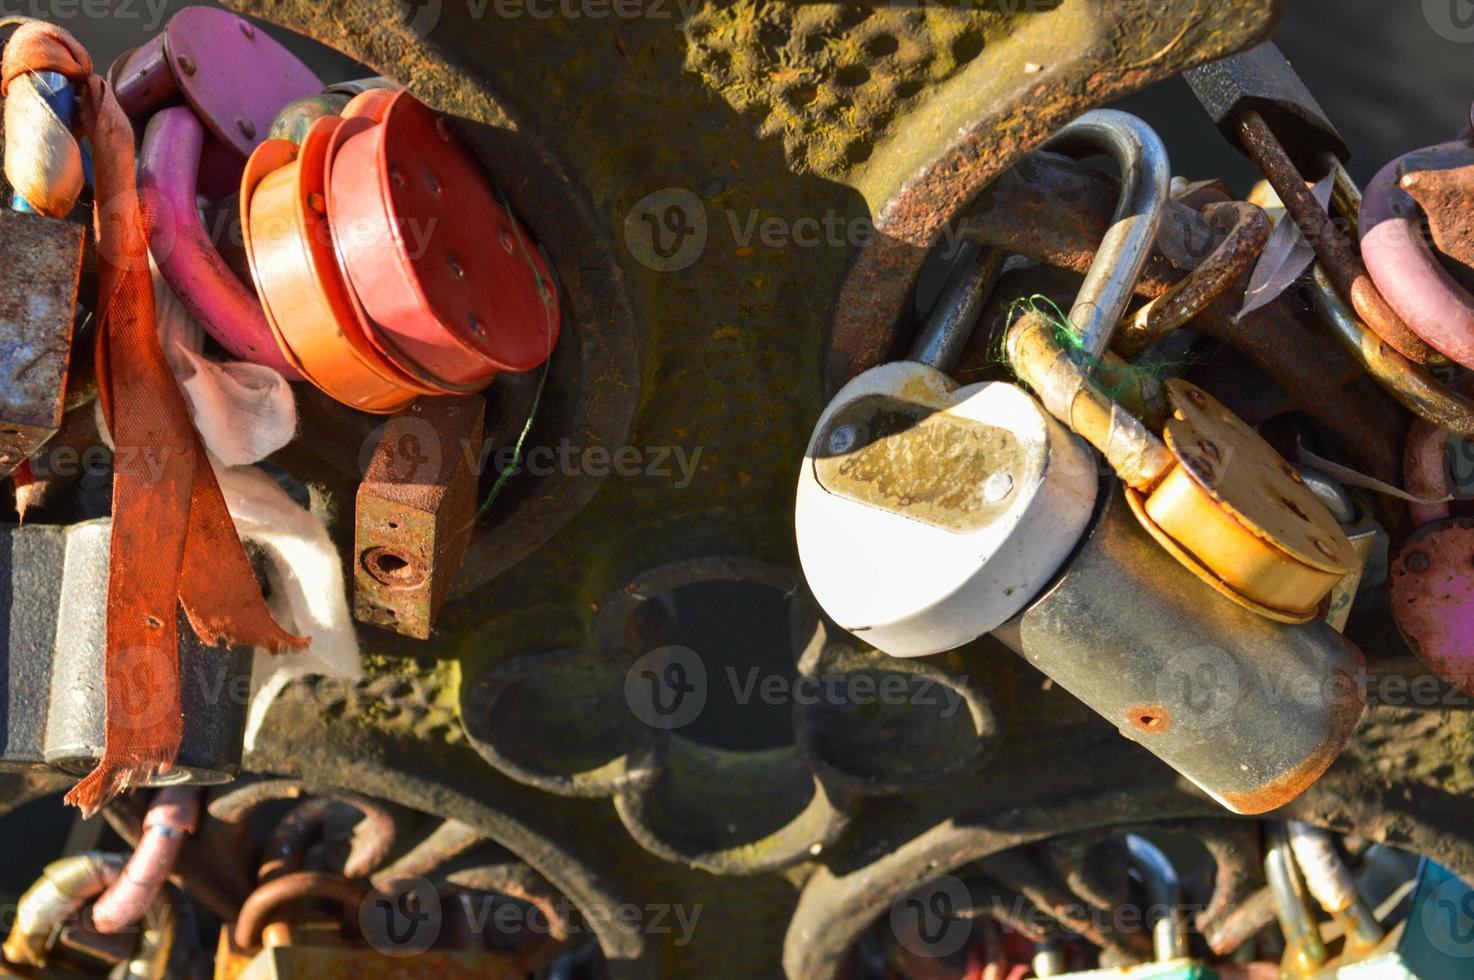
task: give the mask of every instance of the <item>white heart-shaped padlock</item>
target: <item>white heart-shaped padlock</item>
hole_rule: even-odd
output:
[[[826,408],[809,443],[799,480],[795,514],[798,549],[805,576],[819,604],[841,626],[887,654],[908,657],[934,654],[961,646],[1012,618],[1043,590],[1071,553],[1091,519],[1100,481],[1093,451],[1018,387],[997,381],[961,387],[938,369],[916,362],[898,362],[875,367],[850,381]]]

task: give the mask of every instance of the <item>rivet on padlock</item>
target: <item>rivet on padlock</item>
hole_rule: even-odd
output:
[[[1031,397],[1015,386],[993,382],[960,387],[944,373],[961,353],[998,269],[995,255],[979,261],[966,255],[913,348],[912,360],[878,366],[851,380],[835,397],[816,424],[800,473],[795,510],[797,544],[805,575],[819,603],[836,622],[876,648],[897,656],[923,656],[955,648],[993,629],[1023,608],[1060,568],[1089,521],[1099,482],[1088,447],[1048,416]]]
[[[1452,517],[1448,502],[1410,503],[1410,514],[1418,528],[1407,538],[1390,564],[1389,593],[1394,616],[1402,634],[1418,657],[1439,677],[1467,693],[1474,694],[1474,519]],[[1408,492],[1426,500],[1442,501],[1446,493],[1445,451],[1451,433],[1418,419],[1409,433],[1404,467]]]

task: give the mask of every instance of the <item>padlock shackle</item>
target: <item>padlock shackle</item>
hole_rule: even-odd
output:
[[[996,249],[985,249],[973,243],[962,243],[958,257],[922,329],[917,335],[907,359],[933,367],[945,373],[952,373],[967,345],[1000,274],[1006,254]]]
[[[1264,862],[1266,878],[1271,891],[1286,947],[1285,961],[1307,975],[1326,962],[1329,957],[1312,909],[1305,881],[1295,860],[1285,823],[1273,825]]]
[[[1068,318],[1086,354],[1098,360],[1109,347],[1134,293],[1135,285],[1150,254],[1170,193],[1170,165],[1165,147],[1156,132],[1141,119],[1118,110],[1102,109],[1088,112],[1063,128],[1040,147],[1045,150],[1079,158],[1100,154],[1111,156],[1121,171],[1121,198]]]
[[[1148,912],[1156,912],[1158,917],[1152,924],[1154,955],[1158,962],[1171,961],[1188,955],[1186,927],[1181,906],[1182,893],[1179,875],[1169,859],[1156,845],[1136,834],[1127,834],[1126,841],[1130,863],[1143,885],[1148,898]]]
[[[303,379],[281,352],[254,291],[235,276],[218,251],[200,217],[196,200],[200,163],[206,140],[206,129],[189,107],[179,106],[160,110],[148,121],[139,155],[138,180],[141,195],[150,196],[154,217],[149,236],[150,253],[167,283],[202,327],[236,358],[276,369],[290,382]]]

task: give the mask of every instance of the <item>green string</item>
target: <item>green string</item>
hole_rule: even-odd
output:
[[[1050,297],[1037,293],[1015,300],[1009,307],[1005,328],[997,339],[994,354],[997,360],[1017,376],[1006,352],[1006,337],[1017,318],[1027,312],[1037,315],[1051,326],[1056,341],[1105,394],[1118,400],[1139,389],[1143,380],[1159,381],[1179,375],[1189,367],[1203,359],[1203,355],[1188,355],[1174,360],[1148,351],[1126,366],[1112,365],[1103,367],[1103,359],[1085,351],[1067,316]]]
[[[486,515],[510,479],[522,471],[523,450],[538,412],[550,370],[553,326],[552,311],[552,296],[547,283],[539,272],[521,232],[520,222],[498,182],[493,178],[491,184],[503,207],[510,217],[519,252],[533,274],[544,309],[547,344],[547,351],[531,406],[513,448],[513,457],[508,467],[502,470],[478,508],[472,520],[477,523]]]

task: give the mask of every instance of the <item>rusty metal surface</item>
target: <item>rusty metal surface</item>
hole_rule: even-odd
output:
[[[313,872],[298,871],[289,873],[262,884],[244,901],[233,927],[232,940],[239,949],[248,950],[260,948],[263,929],[290,904],[311,900],[319,900],[331,903],[340,909],[345,933],[355,936],[359,928],[359,908],[369,892],[365,883],[336,875]]]
[[[83,225],[42,216],[6,211],[0,214],[0,253],[6,256],[4,286],[0,290],[0,477],[6,475],[35,451],[61,426],[85,234]]]
[[[422,398],[384,424],[356,496],[354,548],[354,615],[357,620],[420,639],[428,639],[467,548],[477,507],[477,471],[482,460],[485,401],[480,395]]]
[[[1463,267],[1462,276],[1457,269],[1451,271],[1467,285],[1474,274],[1474,217],[1468,205],[1470,195],[1474,190],[1474,147],[1464,145],[1415,152],[1404,157],[1399,168],[1399,187],[1417,202],[1426,216],[1429,231],[1439,252]]]
[[[1400,479],[1401,442],[1406,425],[1389,398],[1364,386],[1342,388],[1362,373],[1352,357],[1323,342],[1323,328],[1294,294],[1283,296],[1239,319],[1237,315],[1248,272],[1192,321],[1192,327],[1241,351],[1281,386],[1357,464],[1381,479],[1396,483]],[[1033,153],[992,185],[972,207],[961,229],[966,238],[1084,274],[1111,214],[1115,193],[1111,181],[1099,173],[1054,155]],[[1149,300],[1163,294],[1211,255],[1224,235],[1198,212],[1175,201],[1169,202],[1156,249],[1138,285],[1138,294]]]
[[[1389,582],[1390,596],[1400,629],[1416,653],[1441,679],[1474,694],[1474,520],[1454,519],[1422,527],[1404,543],[1391,566]]]
[[[1200,209],[1203,219],[1223,234],[1223,238],[1199,265],[1164,294],[1152,300],[1123,322],[1113,345],[1117,352],[1129,357],[1138,354],[1165,334],[1190,322],[1212,302],[1249,274],[1269,238],[1271,225],[1263,210],[1248,202],[1210,202]]]
[[[1361,318],[1387,343],[1408,359],[1419,364],[1437,363],[1442,357],[1420,337],[1413,333],[1382,297],[1350,239],[1336,226],[1306,185],[1305,178],[1295,166],[1269,126],[1256,112],[1242,113],[1237,122],[1239,140],[1254,159],[1285,206],[1288,214],[1299,226],[1340,294],[1348,300]]]

